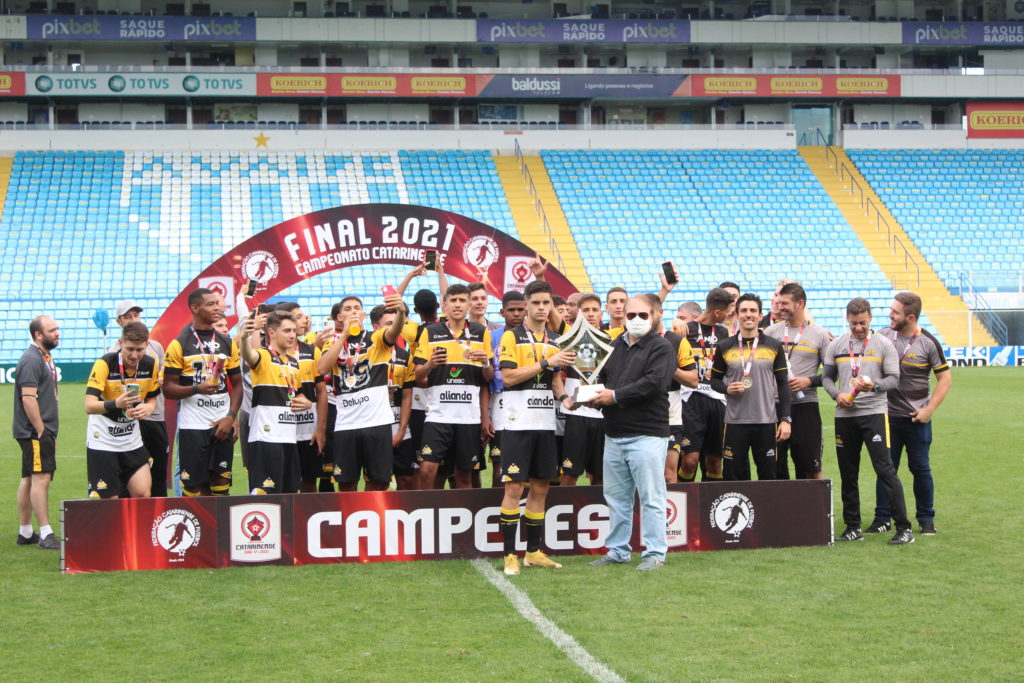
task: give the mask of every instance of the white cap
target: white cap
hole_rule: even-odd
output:
[[[137,310],[141,313],[144,309],[133,300],[121,300],[116,307],[116,317],[118,318],[133,310]]]

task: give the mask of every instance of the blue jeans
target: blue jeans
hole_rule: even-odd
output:
[[[604,465],[604,496],[610,512],[610,531],[605,545],[611,558],[619,562],[629,561],[631,554],[630,540],[632,532],[634,493],[638,494],[641,507],[641,523],[642,537],[646,547],[642,556],[664,560],[667,549],[666,528],[666,489],[664,474],[668,438],[649,436],[613,437],[605,436]]]
[[[929,452],[932,439],[932,423],[914,423],[910,417],[890,417],[890,455],[894,468],[898,471],[904,448],[906,449],[909,469],[913,477],[913,489],[916,505],[916,519],[920,522],[932,522],[935,516],[934,505],[934,483],[930,468]],[[876,484],[876,502],[875,519],[886,521],[891,519],[890,501],[884,489],[880,484]]]

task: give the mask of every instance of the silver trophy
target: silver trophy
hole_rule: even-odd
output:
[[[607,334],[588,323],[581,313],[572,326],[566,333],[554,340],[554,344],[562,350],[573,350],[576,355],[575,368],[581,380],[581,384],[572,397],[574,403],[581,404],[592,400],[604,386],[595,382],[603,366],[612,352],[611,339]]]

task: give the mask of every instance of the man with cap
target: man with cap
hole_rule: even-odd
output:
[[[152,481],[151,496],[156,497],[167,497],[167,487],[168,440],[165,421],[164,397],[161,391],[156,397],[156,407],[150,416],[139,421],[140,432],[144,449],[149,453]],[[122,328],[132,322],[139,322],[143,308],[133,300],[122,300],[116,304],[116,322]],[[165,351],[161,344],[150,335],[147,343],[146,354],[155,360],[158,382],[162,384],[164,367]],[[108,351],[114,352],[121,350],[120,334]]]

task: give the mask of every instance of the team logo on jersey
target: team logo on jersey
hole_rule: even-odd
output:
[[[161,547],[170,553],[178,555],[178,559],[173,561],[181,561],[189,549],[199,544],[201,536],[201,526],[198,518],[191,511],[179,508],[175,508],[164,512],[154,520],[151,529],[151,542],[154,547]]]
[[[466,242],[462,250],[463,262],[481,272],[487,271],[499,259],[499,248],[497,242],[489,236],[483,235],[476,235]]]
[[[278,560],[282,557],[281,542],[281,514],[279,505],[266,503],[253,503],[232,506],[230,510],[231,545],[231,560],[239,562],[262,562]]]
[[[249,254],[242,260],[241,271],[244,277],[248,279],[253,279],[263,285],[278,275],[279,269],[278,262],[275,256],[270,252],[263,250],[257,250]]]
[[[718,497],[712,504],[710,510],[710,522],[712,527],[720,530],[726,534],[732,536],[732,540],[726,542],[735,542],[746,529],[752,527],[755,517],[754,507],[749,498],[739,492],[731,492]]]

